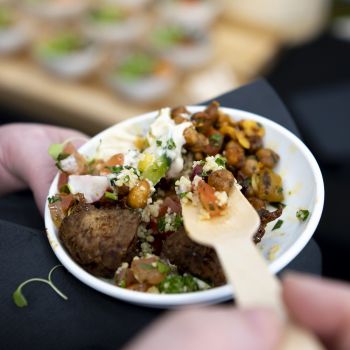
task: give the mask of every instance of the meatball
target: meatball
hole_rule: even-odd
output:
[[[187,272],[201,279],[211,282],[215,287],[225,283],[225,278],[217,256],[214,250],[211,248],[200,245],[192,241],[188,236],[183,227],[180,230],[172,234],[164,240],[161,254],[163,258],[168,259],[170,262],[178,267],[180,273]]]
[[[121,263],[125,261],[130,262],[136,253],[136,236],[137,230],[140,220],[140,214],[129,209],[111,208],[96,209],[92,204],[80,204],[73,207],[71,214],[64,218],[59,230],[59,236],[72,258],[85,269],[95,275],[108,278],[112,277]]]
[[[240,145],[240,144],[234,141],[229,141],[231,142],[228,142],[225,148],[225,157],[226,155],[228,165],[238,167],[238,168],[242,166],[245,160],[245,155],[244,150]]]
[[[218,191],[224,191],[228,194],[229,194],[233,186],[234,182],[234,178],[233,174],[229,171],[225,169],[221,169],[213,172],[208,176],[208,184],[213,187]]]

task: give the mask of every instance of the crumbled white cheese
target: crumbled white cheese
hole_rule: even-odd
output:
[[[177,177],[183,168],[184,162],[182,155],[182,148],[185,143],[185,139],[183,135],[185,129],[193,124],[190,122],[185,122],[177,125],[171,117],[171,112],[170,108],[164,108],[159,111],[159,115],[151,125],[148,133],[146,137],[150,146],[147,149],[148,153],[156,155],[158,157],[165,155],[171,160],[171,164],[167,174],[168,177],[173,178]]]
[[[108,177],[110,181],[112,180],[113,184],[118,187],[127,186],[131,189],[136,186],[139,181],[139,176],[138,171],[134,168],[126,169],[128,168],[124,168],[117,174],[109,174]]]
[[[146,206],[143,210],[141,216],[141,220],[146,223],[150,222],[150,220],[152,217],[154,218],[158,217],[160,208],[164,200],[160,199],[155,202],[151,204],[146,205]]]
[[[192,188],[192,184],[188,177],[182,176],[181,177],[181,178],[175,182],[175,190],[178,195],[182,193],[189,192],[190,192]]]
[[[174,213],[166,213],[164,217],[164,221],[165,225],[164,228],[164,232],[170,232],[175,231],[178,229],[176,221],[178,214]]]
[[[200,181],[204,181],[203,180],[200,176],[196,175],[193,180],[192,182],[193,188],[195,190],[196,190]]]
[[[206,157],[204,167],[203,165],[203,170],[206,174],[207,173],[219,170],[225,169],[226,168],[222,165],[218,164],[217,160],[220,159],[222,159],[222,156],[218,154],[219,155],[214,156],[210,156]]]
[[[70,174],[74,174],[78,172],[78,165],[75,157],[73,156],[75,155],[71,155],[66,158],[58,162],[61,169],[65,172]]]
[[[215,191],[214,196],[215,194],[216,200],[216,201],[219,207],[223,207],[227,205],[228,201],[228,196],[226,192],[224,191]]]

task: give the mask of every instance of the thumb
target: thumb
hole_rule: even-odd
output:
[[[274,350],[279,342],[281,326],[274,314],[266,310],[239,311],[230,307],[207,307],[209,308],[194,309],[172,312],[159,319],[124,350],[137,350],[141,349],[164,350],[165,347],[168,350],[193,350],[197,349],[206,350],[212,349],[225,350]]]

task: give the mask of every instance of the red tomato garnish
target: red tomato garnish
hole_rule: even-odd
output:
[[[209,213],[210,217],[213,217],[218,216],[221,214],[221,210],[216,201],[215,191],[213,187],[212,187],[202,180],[198,182],[198,193],[200,201],[204,209]]]

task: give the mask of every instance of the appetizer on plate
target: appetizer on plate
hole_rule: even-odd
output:
[[[223,6],[222,1],[220,0],[164,0],[159,3],[158,12],[165,22],[175,24],[191,30],[207,30],[215,20],[221,11]]]
[[[161,99],[168,95],[175,86],[176,78],[176,72],[172,64],[165,60],[145,51],[139,51],[127,55],[118,62],[108,74],[106,78],[107,84],[117,91],[121,93],[128,98],[136,102],[149,102]]]
[[[188,70],[202,67],[210,61],[213,55],[211,44],[207,35],[197,31],[190,31],[175,25],[163,25],[156,27],[151,35],[151,44],[155,50],[162,56],[180,68]]]
[[[21,22],[16,13],[10,6],[2,5],[0,3],[0,54],[8,54],[16,52],[20,50],[28,43],[29,37],[29,33],[28,29],[23,22]]]
[[[101,55],[98,49],[89,41],[84,38],[79,34],[74,32],[60,32],[38,43],[34,48],[33,54],[36,60],[44,67],[51,72],[64,78],[78,79],[86,76],[94,71],[100,63],[101,59]]]
[[[112,279],[117,286],[128,289],[152,293],[178,293],[198,291],[225,284],[225,279],[215,252],[210,248],[199,245],[189,239],[183,226],[181,211],[181,201],[192,201],[203,208],[203,220],[209,220],[214,216],[224,214],[227,198],[234,183],[239,183],[242,191],[261,216],[261,226],[254,238],[255,242],[261,241],[267,223],[279,217],[284,209],[280,204],[284,197],[281,177],[273,170],[280,158],[277,154],[263,145],[264,127],[253,120],[233,121],[231,117],[221,111],[218,104],[214,102],[200,112],[191,113],[184,107],[162,109],[146,130],[140,130],[139,135],[131,138],[121,132],[116,140],[112,134],[100,141],[95,153],[88,157],[79,153],[70,142],[51,146],[50,151],[60,171],[57,193],[47,199],[52,219],[58,229],[59,238],[73,259],[85,269],[96,276]],[[272,211],[266,206],[271,202],[280,207]],[[114,145],[123,148],[123,152],[117,151]]]
[[[134,14],[128,11],[124,8],[120,6],[103,2],[103,3],[95,6],[90,9],[83,24],[83,30],[89,38],[100,43],[119,44],[128,44],[136,41],[140,39],[147,28],[147,19],[141,14]]]
[[[153,0],[107,0],[109,3],[116,4],[121,7],[130,10],[134,11],[143,10],[145,9],[145,7],[153,2]]]
[[[57,20],[57,21],[74,19],[78,17],[83,14],[86,10],[88,6],[88,0],[24,0],[23,5],[25,9],[28,13],[46,20]]]

